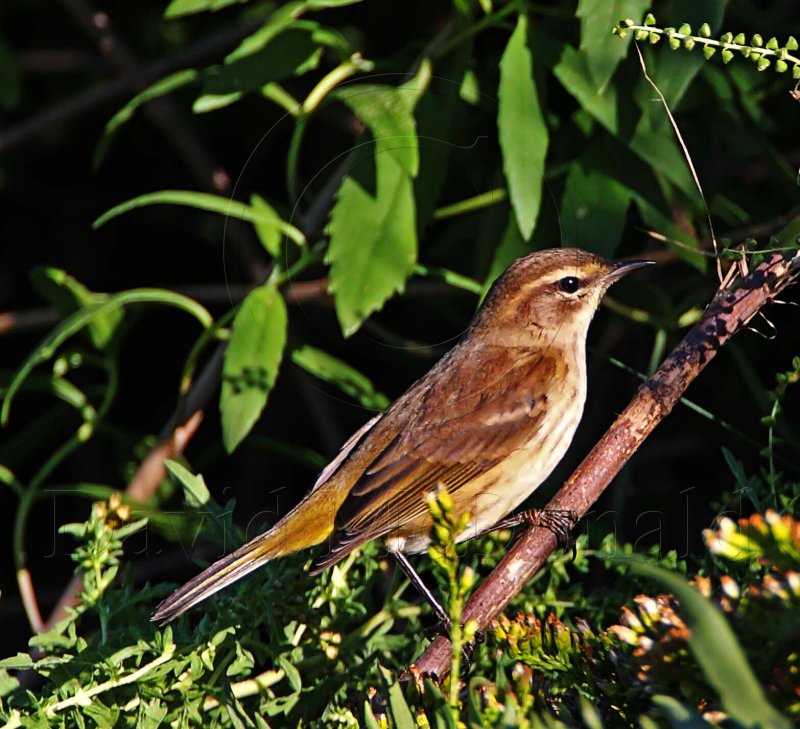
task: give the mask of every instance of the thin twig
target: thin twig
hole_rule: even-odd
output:
[[[720,289],[702,318],[658,369],[639,389],[629,404],[549,503],[547,509],[572,511],[582,518],[610,484],[612,480],[655,427],[668,415],[683,393],[727,341],[781,291],[800,275],[800,254],[789,260],[775,253],[743,279],[737,289]],[[476,620],[480,629],[485,629],[523,587],[544,565],[549,555],[557,546],[556,536],[546,529],[530,528],[525,532],[486,580],[474,592],[464,610],[463,621]],[[446,676],[451,650],[449,641],[441,635],[427,648],[412,670],[441,679]]]

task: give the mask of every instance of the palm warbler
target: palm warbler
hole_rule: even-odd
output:
[[[506,517],[547,478],[566,452],[580,420],[586,396],[586,341],[589,324],[607,288],[622,276],[652,262],[639,260],[614,263],[578,249],[553,249],[534,253],[515,261],[495,283],[461,342],[384,412],[370,420],[347,441],[338,455],[322,472],[306,498],[271,529],[215,563],[174,592],[157,607],[152,620],[167,621],[269,561],[329,541],[329,551],[315,564],[315,572],[332,565],[366,542],[380,537],[419,588],[431,599],[403,554],[423,552],[429,542],[430,517],[424,496],[440,487],[450,493],[456,515],[469,512],[472,520],[462,539],[528,519],[539,511]],[[440,607],[434,606],[441,619],[446,620]]]

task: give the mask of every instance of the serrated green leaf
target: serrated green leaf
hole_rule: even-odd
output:
[[[500,60],[500,79],[498,95],[498,124],[499,138],[503,159],[503,168],[508,184],[509,195],[520,231],[526,240],[531,236],[539,213],[548,141],[548,133],[534,80],[532,55],[528,47],[527,18],[521,14]]]
[[[708,681],[716,689],[725,710],[735,721],[748,726],[759,726],[772,729],[788,729],[789,724],[769,703],[750,666],[734,633],[722,612],[680,576],[637,558],[631,566],[634,573],[653,578],[665,585],[677,598],[690,632],[689,644]]]
[[[341,184],[327,230],[331,240],[325,260],[331,265],[330,290],[334,295],[337,315],[345,337],[354,333],[371,313],[381,308],[388,298],[404,289],[406,279],[413,272],[417,254],[417,237],[413,179],[419,164],[415,122],[402,92],[388,87],[359,85],[335,92],[336,96],[356,112],[368,128],[374,144],[368,139],[361,140],[353,153],[351,170]]]
[[[580,51],[585,54],[595,85],[602,91],[611,78],[619,63],[627,54],[630,44],[612,36],[609,29],[622,18],[640,18],[650,4],[649,0],[579,0],[576,15],[581,21]]]
[[[360,372],[341,360],[323,351],[307,345],[304,345],[292,351],[291,356],[293,362],[318,378],[335,385],[345,393],[357,400],[366,408],[377,410],[382,410],[389,406],[389,400],[384,394],[376,390],[371,381]]]
[[[98,169],[106,155],[116,133],[122,125],[129,121],[141,106],[170,92],[194,82],[200,74],[194,69],[183,69],[160,79],[136,95],[121,108],[106,124],[94,153],[92,163],[93,169]]]
[[[334,90],[331,95],[346,104],[368,128],[374,140],[376,157],[385,154],[392,156],[406,173],[413,178],[418,174],[419,155],[415,121],[413,115],[413,108],[409,102],[417,100],[417,90],[413,88],[403,90],[381,85],[367,84],[357,84]]]
[[[274,384],[282,357],[287,335],[287,314],[284,301],[274,285],[268,283],[252,291],[242,303],[235,317],[230,338],[225,352],[220,403],[222,421],[223,441],[227,452],[232,452],[247,435],[259,417],[267,401],[268,395]]]
[[[32,270],[30,275],[32,284],[40,294],[64,315],[68,315],[80,310],[89,308],[108,301],[110,295],[93,292],[63,270],[49,267],[40,267]],[[93,345],[99,349],[107,347],[124,317],[122,307],[110,308],[106,313],[93,317],[86,328]]]
[[[173,460],[166,459],[164,463],[167,470],[180,484],[183,488],[184,492],[184,498],[187,505],[193,508],[200,508],[205,506],[212,499],[209,491],[202,476],[193,474],[181,464]]]
[[[632,193],[627,187],[602,173],[590,164],[585,167],[579,163],[571,165],[567,178],[561,202],[561,216],[564,245],[578,247],[611,258],[615,252],[625,225],[626,214],[632,200]]]

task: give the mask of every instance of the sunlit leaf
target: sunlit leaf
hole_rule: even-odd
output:
[[[403,290],[407,277],[413,272],[417,254],[417,239],[413,182],[419,162],[415,123],[403,93],[389,87],[358,85],[336,93],[365,123],[370,133],[360,139],[353,155],[351,169],[341,184],[328,226],[330,243],[325,261],[331,265],[330,289],[334,295],[338,319],[346,336],[355,332],[369,315],[380,308],[390,296]]]
[[[282,357],[287,335],[287,314],[284,300],[273,284],[265,284],[251,292],[240,306],[233,323],[230,339],[225,352],[220,405],[224,446],[229,453],[244,439],[260,416],[276,378]]]
[[[271,223],[259,222],[253,223],[258,238],[265,249],[273,258],[279,257],[281,251],[280,246],[282,235],[279,227]],[[252,209],[267,218],[272,218],[275,220],[280,220],[280,218],[273,208],[261,197],[256,194],[252,194],[250,200],[250,204]]]
[[[534,80],[532,55],[528,45],[527,20],[524,15],[520,15],[515,29],[507,45],[500,62],[500,75],[498,117],[499,138],[503,159],[503,167],[508,184],[509,195],[520,231],[526,240],[530,238],[537,220],[541,202],[545,160],[548,144],[548,133]]]
[[[164,190],[142,195],[120,204],[109,210],[94,221],[92,228],[96,229],[122,214],[138,208],[156,204],[168,204],[186,206],[257,224],[273,226],[300,246],[305,244],[305,235],[295,227],[275,216],[274,212],[268,212],[265,208],[259,209],[237,200],[206,193],[177,190]]]

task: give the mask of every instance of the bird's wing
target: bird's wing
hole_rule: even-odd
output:
[[[360,545],[423,517],[427,509],[423,496],[440,486],[456,496],[460,488],[504,459],[527,442],[539,425],[545,411],[544,389],[557,373],[559,360],[551,355],[500,348],[471,353],[470,357],[454,358],[446,363],[447,377],[426,377],[377,425],[375,435],[380,441],[340,507],[329,554],[320,559],[315,569],[320,570],[338,561]],[[363,444],[365,452],[370,446],[368,434]],[[431,382],[439,383],[439,387],[429,387]]]

